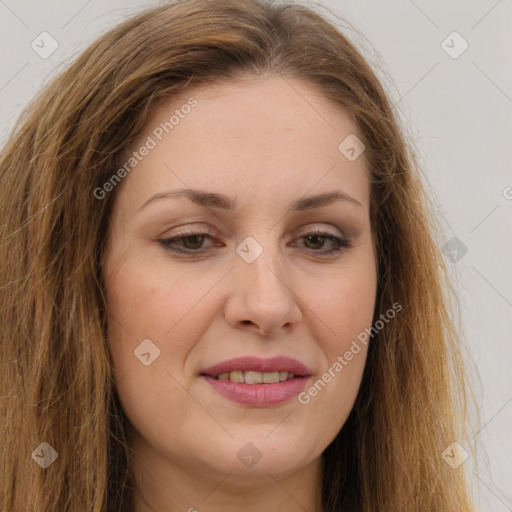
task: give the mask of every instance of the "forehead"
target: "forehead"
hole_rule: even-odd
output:
[[[217,81],[205,86],[193,87],[160,103],[153,111],[140,137],[130,148],[126,158],[146,145],[152,147],[135,165],[127,178],[125,198],[139,206],[152,194],[175,188],[190,187],[216,191],[235,198],[245,198],[244,203],[259,202],[259,206],[270,207],[282,197],[284,201],[311,192],[322,192],[334,188],[340,188],[363,203],[368,202],[369,190],[368,175],[364,155],[351,162],[340,149],[340,144],[348,137],[361,136],[349,114],[321,93],[314,84],[294,78],[277,76],[266,76],[233,81]]]

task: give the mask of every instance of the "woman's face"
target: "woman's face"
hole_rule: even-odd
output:
[[[110,329],[109,338],[117,390],[132,429],[131,444],[148,466],[186,472],[243,475],[287,475],[314,463],[343,426],[356,398],[368,349],[361,342],[356,352],[353,343],[364,329],[371,326],[376,295],[377,280],[369,214],[369,179],[364,154],[353,135],[358,133],[350,117],[304,81],[268,76],[241,84],[215,81],[206,88],[195,88],[160,105],[127,158],[129,172],[124,178],[110,220],[110,229],[103,261]],[[306,199],[337,191],[339,196],[330,200]]]

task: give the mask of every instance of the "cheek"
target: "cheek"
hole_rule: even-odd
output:
[[[311,309],[311,324],[315,329],[313,335],[322,350],[322,363],[319,376],[299,398],[299,402],[314,416],[318,414],[322,416],[324,426],[330,432],[323,432],[333,438],[346,420],[355,401],[360,385],[366,361],[369,338],[364,334],[372,325],[376,294],[376,274],[372,265],[361,262],[361,266],[350,266],[334,275],[326,282],[317,288],[317,293],[309,294],[310,300],[308,305]]]
[[[141,430],[145,430],[144,417],[154,417],[155,411],[178,425],[190,414],[191,401],[182,387],[186,380],[184,369],[187,356],[208,325],[206,316],[197,303],[212,285],[201,281],[197,287],[190,287],[190,281],[183,273],[156,265],[141,265],[138,260],[125,257],[115,273],[105,278],[109,320],[109,347],[112,355],[116,385],[124,409],[133,424]],[[166,410],[165,404],[172,402],[172,409]],[[144,354],[150,354],[146,358],[147,366],[144,362]]]
[[[370,327],[373,319],[377,285],[375,272],[372,265],[362,265],[345,269],[327,278],[325,283],[313,288],[314,292],[309,294],[309,306],[319,319],[312,323],[319,330],[315,334],[316,339],[323,340],[324,350],[332,362],[339,354],[344,352],[364,329]]]
[[[190,280],[178,269],[156,264],[149,264],[134,258],[133,260],[126,259],[118,270],[107,283],[109,311],[125,325],[130,327],[130,333],[138,337],[151,335],[160,339],[179,327],[193,306],[207,290],[206,284],[200,280],[195,280],[194,286],[190,286]]]
[[[122,375],[132,368],[137,374],[145,368],[134,355],[143,341],[149,339],[160,351],[153,367],[167,368],[175,374],[182,372],[187,355],[203,334],[216,313],[205,307],[205,298],[222,276],[215,272],[192,279],[190,275],[177,266],[173,268],[158,261],[142,261],[138,258],[130,258],[128,254],[117,267],[113,263],[110,267],[116,271],[107,275],[105,279],[109,319],[109,343],[115,363],[117,375]]]

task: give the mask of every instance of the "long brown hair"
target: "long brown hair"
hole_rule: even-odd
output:
[[[0,509],[5,512],[26,510],[131,511],[131,484],[125,435],[126,419],[116,394],[106,336],[107,323],[101,262],[111,208],[119,186],[99,201],[92,192],[109,180],[120,164],[120,154],[137,138],[157,103],[193,85],[263,73],[305,79],[350,114],[362,136],[371,179],[371,221],[377,252],[379,277],[375,319],[398,302],[403,308],[371,341],[361,387],[354,408],[335,440],[324,451],[323,499],[325,512],[348,510],[363,512],[472,511],[463,465],[453,470],[440,455],[453,440],[469,448],[465,426],[467,380],[463,371],[458,320],[452,309],[450,278],[440,252],[438,227],[418,173],[418,165],[384,89],[363,56],[338,28],[313,9],[298,3],[258,0],[183,0],[148,9],[119,24],[92,44],[66,70],[58,75],[25,110],[0,157],[1,260],[0,429]],[[36,457],[50,458],[50,444],[58,458],[43,470]]]

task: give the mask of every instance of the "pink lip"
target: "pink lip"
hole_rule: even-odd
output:
[[[279,404],[287,401],[301,393],[310,377],[297,377],[293,379],[277,383],[269,384],[250,384],[233,382],[229,380],[218,380],[210,376],[205,375],[201,376],[219,393],[223,396],[235,402],[256,407],[262,407]]]
[[[297,360],[282,356],[269,359],[263,359],[256,357],[245,357],[228,360],[208,368],[201,372],[202,377],[221,395],[235,402],[256,407],[263,407],[283,403],[298,395],[304,388],[311,375],[311,370]],[[296,374],[295,378],[289,380],[271,384],[250,384],[233,382],[229,380],[218,380],[213,377],[221,373],[235,371],[250,371],[269,372],[285,371]]]

